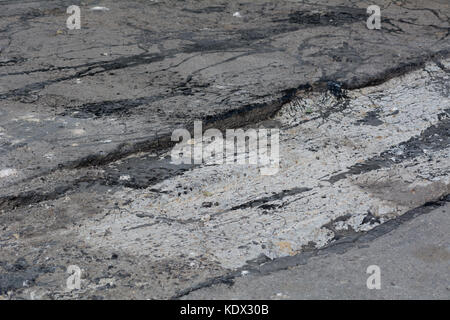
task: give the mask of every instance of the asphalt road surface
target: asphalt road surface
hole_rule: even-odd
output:
[[[350,246],[344,249],[337,246],[332,246],[294,266],[282,266],[284,270],[261,274],[248,274],[236,280],[232,286],[223,284],[200,289],[187,295],[184,299],[345,299],[448,299],[450,295],[449,266],[449,252],[450,244],[448,232],[450,206],[448,202],[436,206],[429,206],[407,213],[402,223],[384,227],[369,233],[368,237],[364,237],[352,242]],[[378,266],[380,271],[380,288],[368,289],[367,280],[373,273],[366,270],[371,266]]]

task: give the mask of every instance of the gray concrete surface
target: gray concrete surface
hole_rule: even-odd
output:
[[[228,282],[254,270],[276,271],[284,263],[295,265],[303,263],[306,255],[314,255],[329,246],[371,234],[418,208],[447,199],[450,189],[449,10],[447,1],[382,1],[382,29],[369,31],[366,27],[368,1],[195,1],[86,1],[36,1],[0,1],[0,213],[0,299],[158,299],[179,298],[211,284]],[[261,176],[262,165],[213,164],[207,161],[198,165],[174,165],[170,160],[173,129],[192,128],[194,119],[216,129],[274,127],[280,129],[280,161],[275,175]],[[66,30],[67,6],[78,3],[82,16],[82,30]],[[81,268],[81,288],[73,291],[67,287],[67,267],[74,264]],[[110,8],[98,13],[89,9],[97,4]],[[195,147],[204,142],[193,138],[187,145]]]
[[[233,285],[217,285],[192,292],[182,299],[421,299],[450,299],[450,237],[448,231],[450,220],[450,202],[433,208],[424,208],[414,212],[420,215],[397,226],[393,229],[375,239],[360,239],[344,252],[339,252],[334,246],[324,250],[301,265],[263,275],[252,274],[236,279]],[[381,273],[381,288],[368,290],[366,283],[368,277],[367,268],[372,265],[379,265]],[[412,212],[408,214],[414,216]],[[375,235],[377,230],[373,230]]]

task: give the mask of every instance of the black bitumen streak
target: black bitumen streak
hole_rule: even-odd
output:
[[[286,103],[292,100],[298,88],[294,88],[282,91],[280,98],[276,98],[267,103],[256,103],[244,105],[239,109],[228,111],[223,113],[205,117],[201,119],[204,131],[213,128],[223,131],[227,129],[239,128],[266,120],[272,116]],[[71,169],[104,165],[136,153],[143,152],[151,152],[162,153],[173,147],[176,143],[171,140],[171,134],[163,134],[152,139],[136,143],[123,144],[117,147],[117,149],[107,154],[93,154],[83,158],[74,161],[59,165],[59,168],[66,168]],[[193,134],[193,123],[185,128]]]
[[[450,145],[450,108],[445,112],[438,115],[439,119],[442,119],[438,123],[427,128],[418,136],[414,137],[391,148],[374,157],[371,158],[362,163],[359,163],[349,167],[347,171],[337,174],[325,180],[333,183],[337,182],[351,175],[356,175],[387,167],[396,164],[425,155],[427,151],[437,151],[447,149]]]
[[[345,24],[365,21],[367,18],[367,14],[365,9],[358,8],[342,7],[333,7],[334,10],[329,12],[320,12],[314,13],[310,11],[296,11],[288,15],[288,19],[276,20],[274,21],[287,21],[293,24],[305,26],[316,26],[320,25],[327,26],[341,26]]]
[[[270,196],[259,198],[242,204],[232,207],[229,211],[239,210],[240,209],[253,208],[257,207],[263,209],[274,209],[276,205],[267,205],[266,203],[278,200],[281,200],[286,197],[295,195],[313,190],[310,188],[302,188],[298,187],[291,189],[282,191],[274,194]]]
[[[19,57],[17,57],[7,58],[4,57],[0,59],[0,67],[9,66],[16,65],[14,64],[19,64],[25,61],[26,61],[26,59]]]
[[[167,56],[168,58],[172,54],[164,55],[149,53],[143,53],[127,57],[121,57],[110,61],[94,62],[78,66],[62,67],[56,67],[45,70],[39,69],[36,71],[25,71],[16,74],[25,74],[35,72],[69,69],[73,69],[75,70],[84,67],[84,69],[75,73],[75,74],[30,84],[18,89],[16,89],[0,94],[0,100],[18,96],[28,95],[30,92],[42,90],[45,86],[64,81],[72,80],[88,76],[93,76],[101,73],[147,64],[164,60]]]
[[[55,200],[69,193],[91,190],[97,190],[103,186],[112,187],[122,186],[135,189],[143,189],[174,176],[179,175],[188,170],[192,169],[195,165],[175,165],[171,164],[170,159],[160,159],[157,157],[145,157],[127,159],[116,165],[105,167],[105,173],[101,176],[84,176],[69,182],[63,185],[59,185],[50,190],[37,189],[24,192],[14,195],[9,195],[0,197],[0,209],[5,209],[12,210],[24,206],[39,203],[44,201]],[[121,180],[119,176],[130,175],[130,180]]]
[[[356,124],[360,125],[364,125],[377,126],[384,124],[382,123],[384,122],[379,119],[379,114],[380,114],[379,110],[375,110],[375,111],[368,111],[364,118],[357,121],[356,120]]]
[[[358,79],[352,79],[347,81],[343,81],[343,87],[349,90],[360,89],[366,87],[376,86],[386,82],[392,79],[408,73],[414,71],[424,68],[426,63],[429,61],[437,61],[443,58],[447,58],[450,54],[450,49],[444,49],[431,54],[427,54],[423,56],[416,57],[406,62],[401,62],[396,66],[382,71],[378,73],[364,78]]]
[[[96,118],[109,116],[113,115],[115,116],[119,115],[120,116],[130,115],[132,109],[169,97],[167,94],[163,96],[156,96],[142,97],[134,99],[127,99],[111,100],[87,103],[81,105],[74,108],[71,108],[58,115],[63,116],[69,115],[74,118],[83,118],[81,119],[97,117]],[[172,97],[176,95],[170,95]]]
[[[38,190],[34,190],[20,193],[21,194],[0,197],[0,209],[6,209],[11,210],[19,207],[50,200],[54,200],[62,196],[68,192],[68,191],[73,190],[76,183],[69,185],[59,186],[48,192]]]
[[[34,265],[29,264],[23,257],[17,259],[15,263],[11,264],[5,263],[7,262],[0,261],[0,268],[7,272],[0,272],[0,294],[5,294],[9,291],[16,289],[21,289],[26,286],[32,286],[37,278],[44,273],[54,273],[56,270],[56,266]]]
[[[171,159],[169,158],[160,159],[159,157],[143,156],[123,160],[120,164],[115,164],[106,168],[105,169],[105,177],[100,182],[109,185],[123,185],[123,186],[135,189],[143,189],[167,179],[182,174],[196,166],[192,164],[184,164],[176,165],[171,163]],[[130,178],[126,181],[120,180],[120,176],[123,176],[127,174]]]
[[[225,275],[213,278],[186,289],[180,291],[170,299],[179,299],[195,291],[210,287],[217,284],[222,284],[233,285],[235,279],[241,276],[244,270],[248,271],[255,276],[261,276],[308,263],[309,259],[316,256],[327,254],[342,254],[355,247],[369,243],[382,236],[396,229],[403,224],[421,215],[429,213],[435,209],[441,207],[450,202],[450,194],[443,197],[432,202],[428,202],[421,206],[411,210],[400,216],[375,227],[367,232],[351,232],[333,241],[325,247],[318,249],[311,245],[306,246],[302,248],[302,252],[293,256],[284,257],[271,260],[267,257],[263,256],[255,260],[247,262],[248,264],[236,270]]]

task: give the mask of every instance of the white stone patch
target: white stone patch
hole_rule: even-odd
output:
[[[71,129],[70,131],[73,135],[77,136],[81,136],[86,134],[86,131],[83,129]]]
[[[123,175],[119,177],[119,181],[128,181],[132,178],[128,175]]]
[[[106,7],[100,6],[95,6],[89,9],[92,11],[109,11],[110,9]]]
[[[55,157],[56,156],[52,153],[46,153],[48,154],[44,154],[43,157],[49,160],[53,160]]]
[[[18,171],[15,169],[8,168],[0,170],[0,178],[6,178],[8,177],[17,175]]]
[[[29,114],[19,117],[19,121],[20,120],[29,122],[38,123],[42,121],[40,119],[35,117],[35,116],[31,114]]]

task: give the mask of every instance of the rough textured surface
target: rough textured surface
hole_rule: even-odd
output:
[[[423,6],[421,1],[380,4],[383,9],[383,28],[379,31],[366,29],[367,4],[348,1],[316,1],[312,4],[295,1],[260,1],[248,2],[209,1],[101,1],[110,11],[98,12],[89,10],[95,3],[74,1],[2,2],[1,31],[0,91],[2,135],[0,161],[18,171],[10,181],[18,183],[61,167],[86,166],[109,161],[138,150],[157,149],[158,141],[170,135],[175,128],[187,126],[195,119],[213,120],[228,119],[221,127],[237,127],[252,119],[235,116],[238,110],[245,114],[250,109],[270,105],[269,111],[256,111],[250,118],[265,118],[267,113],[277,110],[295,89],[309,84],[320,86],[331,80],[341,82],[348,87],[357,87],[379,81],[422,63],[432,57],[448,54],[448,4],[435,1]],[[80,4],[82,16],[82,30],[68,30],[65,25],[68,16],[65,11],[70,4]],[[18,188],[2,181],[2,195]],[[235,11],[241,12],[242,18],[232,17]]]
[[[368,3],[348,1],[231,1],[134,1],[100,1],[109,11],[99,12],[88,10],[99,2],[55,1],[22,2],[0,1],[0,293],[3,298],[177,298],[216,283],[230,283],[247,271],[275,271],[304,262],[304,254],[316,254],[326,247],[365,235],[428,203],[447,202],[450,186],[449,21],[448,1],[403,1],[382,3],[382,30],[366,29]],[[280,162],[277,175],[261,176],[261,167],[250,165],[175,165],[170,162],[171,132],[179,128],[192,128],[193,120],[202,120],[205,128],[280,128]],[[66,8],[73,3],[81,5],[82,29],[70,31],[65,28]],[[66,284],[68,265],[78,265],[82,270],[82,290],[68,291]]]
[[[448,299],[450,295],[450,283],[448,278],[450,254],[450,243],[448,235],[448,226],[450,222],[450,202],[441,206],[432,206],[411,212],[410,216],[426,213],[412,220],[405,222],[396,229],[375,239],[361,239],[355,242],[352,248],[343,253],[332,247],[298,266],[288,267],[290,269],[263,275],[250,275],[237,279],[233,286],[219,285],[193,292],[184,299],[347,299]],[[366,282],[370,274],[365,273],[370,265],[379,265],[381,273],[381,289],[368,290]]]

